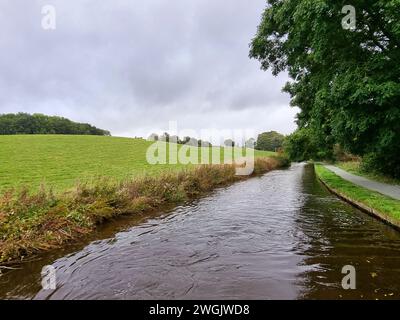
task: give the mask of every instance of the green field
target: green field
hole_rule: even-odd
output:
[[[122,215],[131,214],[141,214],[161,208],[166,205],[175,205],[214,189],[247,178],[235,174],[236,170],[235,164],[220,166],[192,166],[190,170],[182,170],[189,165],[151,165],[146,160],[147,149],[154,143],[140,139],[120,138],[100,136],[26,135],[0,136],[0,263],[14,263],[32,254],[57,248],[80,238],[94,231],[99,224]],[[253,174],[261,174],[287,165],[287,159],[283,157],[268,157],[275,153],[257,151]],[[219,151],[219,158],[224,159],[223,148],[202,148],[210,154],[214,151]],[[159,146],[184,148],[184,146],[159,142]],[[229,148],[230,152],[241,153],[241,148]],[[199,147],[186,147],[191,151],[200,151]],[[45,183],[45,188],[40,188],[41,183]]]
[[[183,165],[151,165],[146,162],[146,150],[153,143],[142,139],[137,139],[99,136],[37,135],[14,135],[12,136],[0,136],[0,190],[23,185],[31,187],[37,187],[43,183],[57,191],[72,187],[79,181],[85,181],[99,177],[109,177],[120,179],[146,174],[156,174],[163,171],[182,169]],[[275,153],[261,151],[256,151],[256,156],[267,156]],[[221,159],[224,153],[221,152]]]

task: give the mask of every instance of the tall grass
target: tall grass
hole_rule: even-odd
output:
[[[98,224],[124,214],[136,214],[159,208],[166,204],[180,203],[190,198],[200,195],[217,187],[225,185],[245,177],[235,175],[235,165],[205,165],[192,168],[184,169],[177,172],[167,172],[156,175],[147,175],[120,181],[109,178],[104,178],[76,185],[74,189],[61,193],[55,193],[43,186],[39,191],[31,194],[27,188],[18,189],[10,189],[0,197],[0,263],[13,263],[37,252],[59,247],[66,242],[74,240],[93,231]],[[283,158],[259,158],[255,160],[255,174],[263,173],[288,164]]]

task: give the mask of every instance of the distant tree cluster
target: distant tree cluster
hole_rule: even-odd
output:
[[[289,135],[286,139],[284,143],[284,149],[287,154],[291,160],[299,162],[311,159],[316,160],[321,160],[329,157],[329,155],[320,147],[321,143],[316,137],[309,129],[302,128],[297,130],[293,133]]]
[[[270,151],[277,151],[282,148],[285,138],[285,136],[275,131],[270,131],[259,134],[257,139],[251,138],[246,141],[241,145],[246,148],[250,148],[259,150]],[[166,132],[161,135],[158,135],[154,133],[149,136],[147,140],[154,141],[160,141],[197,146],[210,147],[213,145],[209,142],[200,140],[187,136],[182,139],[175,135],[171,135]],[[236,142],[231,139],[227,139],[223,141],[223,146],[227,147],[231,147],[240,146]]]
[[[17,114],[4,114],[0,115],[0,134],[3,135],[26,134],[61,134],[84,135],[93,135],[110,136],[110,132],[105,130],[100,129],[86,123],[77,123],[63,117],[51,116],[40,114],[35,114],[19,113]]]
[[[213,145],[209,142],[187,136],[182,139],[175,135],[171,135],[166,132],[161,135],[160,136],[154,133],[149,136],[148,140],[153,141],[161,141],[188,145],[202,147],[210,147]]]
[[[256,145],[256,140],[253,138],[251,138],[246,141],[245,142],[245,147],[248,148],[255,149]]]
[[[264,132],[258,135],[257,140],[253,138],[251,138],[244,142],[244,147],[249,148],[266,151],[271,151],[275,152],[282,148],[285,138],[285,136],[275,131],[270,131],[268,132]]]
[[[275,131],[268,131],[270,132],[266,132],[259,134],[257,140],[256,145],[256,149],[260,150],[269,151],[276,151],[281,148],[282,148],[284,140],[285,140],[285,136]]]
[[[235,142],[231,139],[226,139],[224,142],[224,146],[230,147],[234,147],[235,146]]]

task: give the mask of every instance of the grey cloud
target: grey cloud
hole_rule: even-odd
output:
[[[296,110],[289,108],[289,97],[281,92],[281,88],[287,80],[287,75],[276,77],[260,70],[258,62],[248,59],[248,45],[255,33],[265,1],[225,0],[151,0],[141,1],[49,0],[45,1],[15,0],[0,3],[0,112],[40,112],[65,116],[74,120],[89,122],[109,130],[116,135],[143,135],[167,126],[170,119],[197,130],[211,126],[218,128],[244,128],[252,127],[259,131],[274,129],[287,134],[295,128],[293,121]],[[45,32],[41,27],[41,7],[46,4],[54,5],[57,11],[57,30]]]

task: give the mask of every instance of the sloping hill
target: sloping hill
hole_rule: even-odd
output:
[[[56,190],[72,187],[78,180],[82,181],[96,177],[109,177],[120,179],[141,174],[155,174],[167,170],[175,170],[183,168],[182,164],[172,165],[152,165],[146,162],[146,150],[153,143],[142,139],[136,139],[101,136],[57,135],[0,135],[0,190],[15,186],[25,184],[31,187],[38,187],[42,182]],[[268,156],[272,153],[256,151],[256,156]]]

